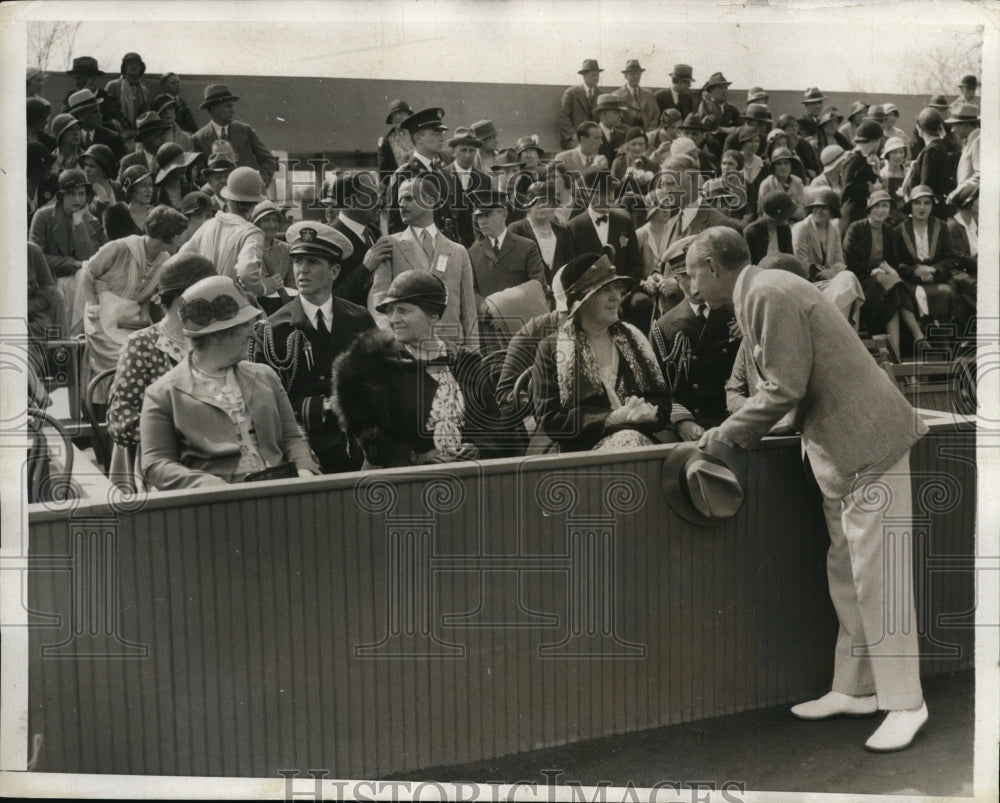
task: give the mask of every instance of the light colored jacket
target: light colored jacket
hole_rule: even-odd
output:
[[[267,294],[263,282],[264,272],[263,255],[264,234],[258,227],[232,212],[219,212],[210,220],[203,224],[181,248],[179,252],[200,254],[211,261],[216,267],[219,274],[239,280],[250,293],[257,296]]]

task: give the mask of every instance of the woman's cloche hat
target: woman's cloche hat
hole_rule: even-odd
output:
[[[184,334],[188,336],[199,336],[229,329],[255,319],[262,314],[261,310],[251,305],[248,299],[237,287],[232,278],[220,275],[202,279],[191,286],[181,294],[179,312]]]
[[[433,274],[418,270],[409,270],[401,273],[394,278],[381,302],[375,308],[380,314],[386,314],[390,305],[395,303],[406,302],[429,308],[439,315],[443,314],[447,306],[447,289],[443,282]]]
[[[607,253],[586,253],[576,257],[565,266],[563,274],[563,283],[565,287],[570,317],[574,316],[591,296],[598,290],[611,283],[620,282],[625,286],[626,293],[631,290],[634,283],[631,278],[617,274],[613,263]]]

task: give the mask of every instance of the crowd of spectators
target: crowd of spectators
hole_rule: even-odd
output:
[[[764,88],[751,88],[742,111],[731,100],[726,77],[717,71],[698,87],[691,65],[676,64],[667,89],[648,89],[639,60],[627,61],[621,88],[602,88],[599,62],[587,58],[555,114],[561,151],[546,154],[528,120],[506,149],[493,119],[450,127],[444,108],[412,109],[404,99],[391,102],[371,169],[332,170],[321,188],[322,221],[295,222],[269,196],[278,161],[253,128],[237,118],[238,95],[221,81],[202,88],[202,127],[181,97],[181,77],[167,71],[151,87],[141,55],[126,53],[117,77],[106,83],[94,57],[73,58],[73,86],[56,115],[41,94],[38,71],[27,72],[29,323],[36,371],[47,376],[45,338],[83,336],[89,371],[117,368],[107,403],[117,469],[156,489],[522,454],[533,425],[563,451],[618,448],[696,438],[728,416],[727,383],[755,382],[732,311],[710,308],[687,281],[685,251],[697,234],[719,225],[742,233],[754,262],[789,270],[817,285],[862,336],[886,334],[898,355],[918,356],[928,347],[929,323],[952,324],[957,338],[968,334],[976,312],[979,168],[977,78],[962,77],[957,99],[934,95],[905,132],[894,104],[855,102],[842,114],[816,86],[802,92],[802,109],[772,111]]]

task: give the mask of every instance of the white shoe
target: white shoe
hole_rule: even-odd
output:
[[[798,718],[805,720],[821,720],[839,716],[858,717],[865,717],[872,716],[877,713],[877,700],[876,695],[862,696],[858,697],[832,691],[821,698],[796,705],[791,708],[791,713]]]
[[[895,710],[889,711],[883,723],[868,740],[865,744],[866,749],[875,752],[892,752],[902,750],[909,747],[918,731],[928,719],[928,712],[925,702],[918,710]]]

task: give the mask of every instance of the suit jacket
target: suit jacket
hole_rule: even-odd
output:
[[[556,241],[555,251],[551,265],[544,263],[544,255],[542,258],[545,269],[546,284],[551,285],[554,274],[575,256],[575,250],[572,236],[565,225],[559,223],[553,219],[551,225]],[[525,218],[508,225],[508,232],[537,241],[529,221]]]
[[[588,89],[583,83],[566,89],[562,96],[558,123],[561,147],[568,149],[577,144],[576,133],[577,127],[584,122],[596,120],[592,108],[601,90],[595,87],[595,92],[593,102],[588,97]]]
[[[544,270],[544,265],[534,240],[508,232],[505,234],[498,256],[494,254],[490,239],[484,236],[468,250],[473,272],[476,292],[478,296],[485,297],[504,289],[516,286],[532,279],[537,279],[543,287],[547,286]]]
[[[104,235],[99,221],[95,219],[74,225],[71,217],[56,201],[37,210],[32,220],[29,235],[29,240],[39,246],[44,254],[47,264],[56,278],[73,276],[80,267],[80,263],[92,257],[104,242]]]
[[[440,168],[435,167],[429,168],[415,156],[401,166],[390,176],[387,189],[386,202],[388,209],[388,229],[391,234],[400,233],[407,228],[401,217],[398,202],[399,185],[405,180],[432,173],[438,175],[442,192],[447,193],[448,177]],[[442,202],[434,212],[434,222],[438,229],[450,239],[457,241],[458,235],[449,199],[446,194]]]
[[[672,398],[687,409],[702,427],[718,426],[728,415],[726,401],[725,384],[731,374],[740,340],[731,338],[729,326],[733,314],[726,310],[710,310],[707,318],[697,315],[686,298],[653,323],[649,339],[668,385]]]
[[[770,239],[768,220],[764,218],[759,218],[746,226],[743,230],[743,234],[749,248],[752,262],[758,263],[767,255]],[[781,253],[794,254],[793,240],[790,226],[785,224],[777,227],[775,235],[778,239],[778,251]]]
[[[623,113],[623,120],[626,126],[637,126],[645,130],[657,127],[661,112],[653,92],[645,87],[637,87],[638,100],[634,99],[630,88],[627,84],[612,93],[629,109]]]
[[[841,225],[847,227],[852,223],[867,216],[867,200],[869,193],[869,184],[879,180],[878,176],[869,162],[864,155],[857,151],[852,151],[845,162],[842,174],[843,192],[841,201]],[[846,235],[846,230],[842,232]]]
[[[685,92],[681,92],[679,96],[679,101],[674,100],[671,88],[667,88],[656,92],[654,96],[658,106],[660,113],[671,108],[676,108],[681,114],[682,120],[695,110],[695,103],[691,95]]]
[[[479,190],[487,190],[492,188],[492,179],[488,174],[473,167],[470,172],[470,181],[468,190],[463,189],[461,180],[456,172],[453,163],[441,168],[448,179],[449,200],[459,242],[467,248],[471,246],[477,239],[473,221],[473,206],[469,197],[469,193]]]
[[[602,144],[598,153],[604,155],[608,162],[609,166],[613,163],[618,153],[619,148],[625,143],[625,137],[627,132],[624,127],[618,126],[612,130],[610,140],[605,134],[602,128]]]
[[[953,210],[943,201],[956,186],[956,170],[957,164],[952,158],[944,141],[939,138],[933,140],[921,150],[912,165],[903,186],[904,194],[917,185],[924,184],[931,188],[939,200],[935,204],[932,214],[945,221]]]
[[[335,416],[328,412],[324,415],[323,402],[330,393],[332,377],[331,370],[334,359],[346,350],[354,338],[362,332],[375,328],[375,324],[367,309],[334,296],[329,332],[325,337],[317,330],[307,316],[300,299],[296,297],[279,309],[267,319],[272,331],[275,354],[266,350],[260,328],[257,332],[254,362],[269,364],[278,371],[298,422],[302,425],[313,449],[319,453],[344,444],[344,437]],[[296,371],[283,370],[272,362],[285,362],[292,358],[289,341],[295,331],[300,331],[308,343],[312,353],[312,367],[308,367],[303,342],[298,344],[298,360]]]
[[[372,272],[367,269],[363,263],[364,258],[372,244],[382,235],[377,226],[368,226],[366,230],[369,242],[361,238],[338,217],[331,225],[351,242],[353,250],[350,256],[341,260],[341,270],[334,283],[334,292],[337,298],[345,300],[362,307],[366,305],[372,282]]]
[[[676,241],[685,237],[697,234],[708,228],[722,225],[741,231],[740,227],[737,221],[712,207],[700,204],[697,211],[685,226],[683,214],[683,209],[673,215],[667,223],[664,233],[664,246],[668,247]]]
[[[748,266],[742,270],[734,289],[734,311],[759,380],[756,392],[744,406],[720,425],[720,434],[744,448],[751,448],[785,415],[792,412],[792,426],[802,433],[802,441],[817,481],[825,497],[839,499],[847,495],[859,474],[883,472],[896,463],[927,429],[889,377],[874,360],[846,319],[813,284],[788,272]]]
[[[192,373],[191,362],[188,357],[147,388],[140,421],[141,466],[146,480],[159,491],[225,484],[232,481],[240,459],[240,451],[236,427],[225,410],[219,406],[214,396],[202,392]],[[273,370],[267,366],[241,361],[235,368],[236,377],[256,433],[259,453],[269,467],[287,460],[293,461],[298,469],[306,469],[318,473],[319,469],[297,425],[287,396]]]
[[[590,157],[584,157],[578,145],[577,147],[557,153],[555,157],[554,161],[562,162],[566,170],[570,172],[576,172],[585,176],[603,169],[609,169],[613,159],[609,159],[605,168],[595,167],[593,162],[597,155]]]
[[[248,166],[259,171],[262,163],[274,161],[274,157],[270,150],[266,147],[254,129],[246,123],[235,120],[228,124],[228,139],[236,155],[239,166]],[[210,122],[192,135],[193,146],[197,151],[203,153],[207,157],[211,155],[212,145],[217,139],[213,126]]]
[[[447,307],[438,324],[438,336],[442,339],[474,350],[478,348],[478,325],[473,272],[467,249],[450,240],[439,231],[435,238],[430,265],[421,246],[414,237],[412,229],[408,227],[403,231],[390,236],[393,241],[392,257],[375,270],[367,305],[377,324],[383,328],[389,328],[386,316],[376,311],[375,307],[380,304],[394,277],[407,270],[420,270],[432,273],[444,282],[448,293]]]
[[[97,126],[92,133],[92,144],[100,144],[109,147],[115,155],[116,159],[120,160],[127,155],[127,150],[123,139],[106,127],[101,126]],[[109,176],[109,178],[114,178],[114,176]]]
[[[912,219],[908,219],[893,230],[895,239],[895,250],[899,261],[898,272],[905,281],[916,284],[921,283],[915,274],[915,268],[919,265],[928,265],[934,269],[933,283],[946,283],[951,277],[952,271],[957,268],[960,260],[952,246],[947,225],[932,215],[928,220],[928,237],[929,259],[923,260],[918,257]]]
[[[807,269],[813,263],[819,268],[830,268],[842,271],[846,266],[841,242],[842,238],[836,220],[830,220],[825,237],[815,225],[812,215],[792,226],[793,253]]]
[[[635,230],[629,215],[623,211],[612,209],[609,213],[608,244],[615,248],[614,262],[617,274],[630,277],[637,283],[643,279],[644,270],[641,252]],[[569,219],[566,226],[572,238],[574,250],[577,255],[590,252],[600,253],[603,247],[587,210]]]

